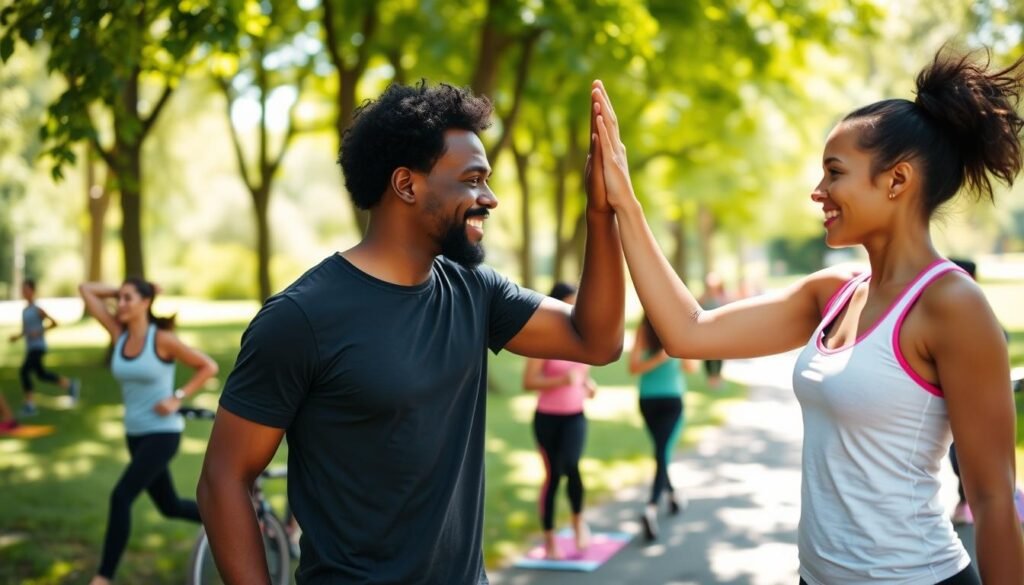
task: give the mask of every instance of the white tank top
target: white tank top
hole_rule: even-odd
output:
[[[925,288],[942,274],[959,269],[950,261],[940,260],[929,266],[908,286],[878,322],[846,347],[829,350],[823,345],[823,332],[846,306],[859,285],[870,279],[870,274],[859,275],[844,286],[827,305],[823,319],[796,362],[792,384],[802,409],[804,428],[801,515],[798,536],[801,577],[810,585],[882,584],[933,585],[962,571],[971,562],[940,501],[938,471],[952,439],[943,392],[913,372],[899,349],[899,334],[903,321]]]

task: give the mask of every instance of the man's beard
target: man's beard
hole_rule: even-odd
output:
[[[485,257],[485,251],[482,243],[474,244],[469,240],[464,222],[457,222],[449,227],[441,242],[441,254],[451,260],[468,269],[474,269],[482,263]]]

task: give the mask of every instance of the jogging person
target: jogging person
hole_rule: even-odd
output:
[[[267,585],[263,548],[247,490],[288,433],[289,501],[303,531],[297,581],[301,585],[337,583],[460,585],[486,583],[482,553],[484,432],[488,350],[602,365],[619,358],[623,338],[624,276],[616,225],[597,173],[587,173],[587,244],[576,307],[520,288],[482,264],[484,223],[498,201],[488,185],[491,168],[478,135],[490,124],[491,103],[463,89],[423,83],[416,86],[392,85],[376,100],[363,105],[344,135],[340,161],[349,193],[360,207],[369,210],[369,228],[356,247],[331,255],[265,304],[243,336],[240,354],[225,386],[199,484],[198,499],[214,556],[225,584]]]
[[[111,372],[120,385],[125,406],[125,429],[130,462],[111,493],[107,526],[100,566],[89,585],[107,585],[112,581],[130,535],[132,502],[145,490],[164,517],[201,522],[195,501],[178,498],[169,469],[169,464],[179,448],[184,422],[177,412],[184,400],[201,389],[202,385],[217,373],[218,365],[203,353],[186,345],[173,333],[174,317],[157,317],[152,314],[152,303],[156,294],[156,286],[141,279],[129,278],[119,288],[99,283],[84,283],[79,288],[87,310],[108,332],[114,345],[110,362]],[[196,371],[187,383],[175,389],[175,369],[178,361]],[[117,299],[116,312],[109,311],[106,300]]]
[[[594,91],[608,199],[616,212],[628,266],[641,301],[669,355],[691,358],[744,358],[778,353],[803,346],[792,377],[804,420],[803,468],[798,546],[802,581],[814,585],[877,583],[979,583],[978,576],[938,497],[940,463],[955,435],[967,497],[976,521],[978,568],[986,585],[1024,583],[1024,558],[1021,530],[1014,508],[1014,416],[1006,342],[992,311],[977,284],[934,249],[929,232],[930,217],[964,186],[982,198],[993,199],[992,177],[1011,184],[1022,167],[1020,133],[1024,122],[1016,111],[1024,74],[1024,58],[998,72],[970,58],[941,52],[917,77],[916,100],[888,99],[853,111],[831,131],[823,150],[823,177],[810,196],[822,209],[827,244],[832,247],[863,245],[872,270],[853,278],[834,268],[812,274],[780,293],[740,301],[705,312],[659,251],[632,187],[614,112],[602,87]]]
[[[576,550],[581,551],[588,547],[590,536],[589,529],[582,516],[585,490],[579,466],[586,440],[587,422],[584,413],[584,401],[596,394],[596,384],[589,376],[589,365],[571,361],[552,359],[528,359],[525,367],[523,384],[525,390],[539,392],[533,424],[534,435],[545,466],[545,478],[539,498],[539,512],[544,535],[545,554],[548,559],[560,559],[564,556],[557,546],[554,530],[555,505],[558,488],[563,476],[567,481],[567,493],[572,513],[571,521],[574,533]],[[548,296],[571,305],[575,304],[577,288],[567,283],[561,282],[555,284]]]
[[[19,374],[23,392],[24,401],[19,413],[23,417],[35,416],[38,412],[34,394],[33,374],[41,380],[57,385],[67,392],[73,403],[77,403],[80,393],[80,382],[57,374],[45,368],[43,361],[48,349],[44,332],[57,326],[57,322],[36,303],[36,282],[32,279],[24,279],[20,292],[27,303],[22,313],[22,331],[9,337],[12,343],[24,337],[26,353]]]
[[[641,521],[646,539],[651,542],[658,537],[658,505],[663,494],[667,496],[669,514],[676,515],[681,511],[681,499],[685,504],[685,499],[677,495],[668,473],[668,467],[672,459],[672,454],[683,428],[684,418],[684,394],[686,390],[686,380],[682,372],[682,361],[667,354],[645,313],[637,330],[633,349],[630,353],[629,369],[631,374],[639,375],[639,408],[652,442],[656,471],[648,501],[641,516]]]

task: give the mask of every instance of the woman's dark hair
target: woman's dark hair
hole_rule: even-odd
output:
[[[564,301],[570,296],[577,292],[577,287],[571,284],[563,282],[556,282],[553,286],[548,296],[559,300]]]
[[[129,277],[122,283],[133,286],[142,298],[153,300],[156,295],[156,287],[153,283],[137,277]],[[173,330],[175,326],[176,315],[172,315],[168,317],[157,317],[152,313],[152,302],[148,309],[148,317],[150,322],[155,324],[159,330]]]
[[[876,175],[903,161],[918,159],[923,172],[923,210],[928,218],[940,206],[951,198],[965,185],[977,198],[995,201],[990,175],[1010,186],[1022,167],[1020,135],[1024,122],[1016,109],[1021,96],[1024,77],[1024,56],[1005,69],[989,71],[991,54],[986,49],[982,60],[977,53],[953,54],[943,48],[917,77],[915,102],[899,99],[884,100],[861,108],[847,115],[844,121],[856,122],[861,129],[860,147],[873,153],[872,175]]]
[[[663,345],[655,330],[646,313],[644,313],[641,322],[640,327],[647,343],[647,348],[650,353],[657,353],[663,349]]]
[[[370,209],[378,203],[386,189],[396,168],[405,167],[424,172],[428,172],[445,151],[444,132],[450,129],[468,130],[478,134],[489,126],[493,107],[487,98],[475,96],[469,90],[445,84],[429,87],[423,79],[416,87],[392,83],[377,100],[368,100],[356,110],[351,124],[344,132],[338,161],[342,169],[347,188],[355,204],[362,209]]]

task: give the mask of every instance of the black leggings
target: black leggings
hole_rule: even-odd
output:
[[[46,369],[43,365],[43,359],[47,350],[37,349],[27,350],[25,359],[19,371],[22,388],[24,392],[30,392],[34,390],[31,375],[33,373],[41,380],[52,383],[57,383],[60,378],[57,374]]]
[[[965,569],[955,575],[936,584],[937,585],[981,585],[981,580],[977,573],[974,569],[972,565],[968,565]],[[800,581],[800,585],[808,585],[801,577]]]
[[[661,398],[648,398],[640,400],[640,410],[654,445],[654,455],[656,463],[656,472],[651,492],[649,503],[653,504],[657,503],[663,491],[667,489],[670,494],[674,492],[668,473],[668,466],[671,459],[672,450],[675,445],[682,427],[683,404],[680,397],[663,397]]]
[[[131,505],[145,488],[163,516],[200,522],[199,512],[195,501],[179,499],[174,487],[168,467],[170,461],[177,451],[180,441],[181,433],[156,433],[126,437],[131,460],[111,494],[109,515],[99,575],[112,580],[129,537],[131,520]]]
[[[723,364],[723,360],[704,360],[704,366],[707,377],[720,376]]]
[[[567,490],[573,514],[579,514],[583,509],[584,488],[579,468],[579,463],[584,447],[586,435],[586,420],[583,414],[563,415],[548,414],[537,412],[534,419],[534,434],[545,463],[546,473],[545,483],[541,490],[540,513],[543,527],[546,532],[552,530],[554,525],[554,506],[556,493],[562,476],[566,476],[568,480]]]

